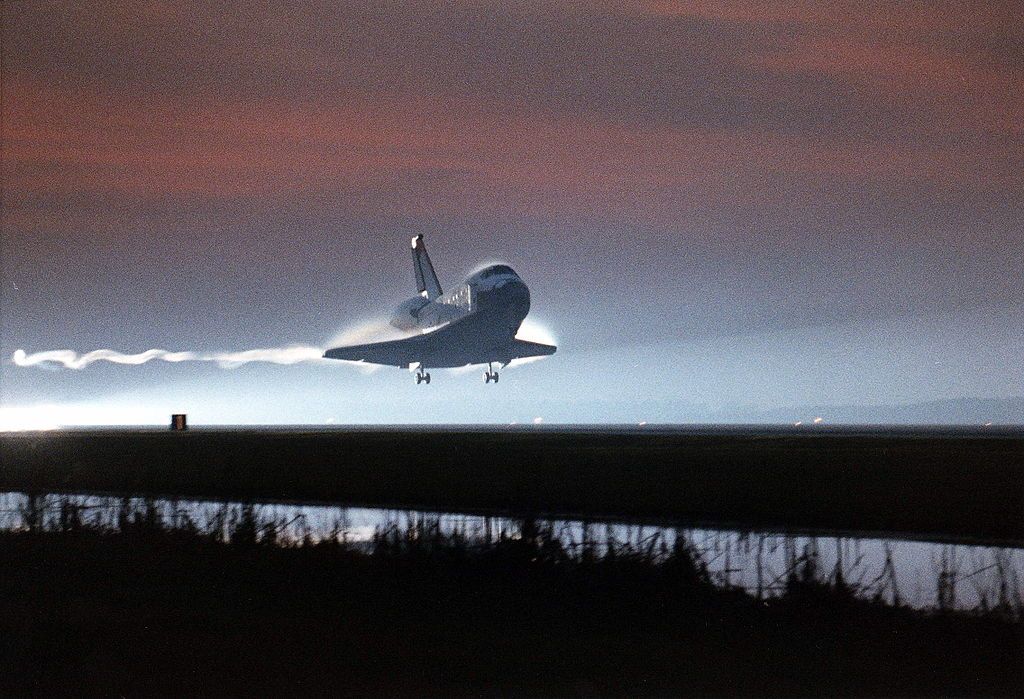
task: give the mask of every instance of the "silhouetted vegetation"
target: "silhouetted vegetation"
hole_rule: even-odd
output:
[[[7,694],[389,694],[773,694],[1016,694],[1024,655],[1024,620],[1019,583],[1007,569],[1001,592],[970,611],[955,608],[955,560],[937,561],[937,607],[920,611],[904,607],[893,583],[848,580],[849,569],[823,570],[815,550],[792,551],[782,580],[750,593],[711,573],[702,555],[682,531],[671,538],[638,530],[623,541],[608,533],[568,543],[551,522],[529,519],[482,534],[446,530],[429,514],[379,525],[367,540],[351,540],[343,520],[324,534],[250,504],[218,506],[201,515],[172,503],[125,498],[111,508],[91,509],[73,498],[27,497],[20,511],[21,529],[0,534],[0,690]]]

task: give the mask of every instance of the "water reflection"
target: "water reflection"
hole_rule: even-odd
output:
[[[559,520],[525,524],[521,519],[352,507],[152,499],[82,495],[31,495],[4,492],[0,497],[0,530],[68,531],[85,527],[99,531],[124,531],[130,527],[156,527],[204,533],[224,541],[245,539],[283,546],[333,541],[365,548],[387,536],[415,536],[428,530],[446,536],[457,536],[470,544],[485,545],[503,539],[531,535],[539,527],[553,535],[570,556],[636,556],[659,561],[679,546],[685,547],[714,583],[722,587],[742,589],[760,598],[781,594],[795,579],[815,579],[843,585],[858,595],[920,608],[1024,610],[1024,549],[869,538],[780,534]]]

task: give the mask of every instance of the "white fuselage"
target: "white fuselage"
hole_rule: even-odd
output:
[[[390,321],[391,325],[402,330],[418,330],[425,332],[471,314],[480,313],[492,318],[492,322],[488,324],[501,339],[511,339],[518,330],[530,307],[529,290],[520,277],[510,268],[504,265],[496,265],[484,269],[468,278],[465,282],[432,300],[421,296],[412,298],[401,304],[395,311]]]

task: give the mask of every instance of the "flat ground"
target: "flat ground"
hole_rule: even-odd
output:
[[[1015,543],[1024,542],[1024,432],[1017,430],[810,429],[734,428],[708,429],[426,429],[400,428],[317,431],[289,429],[195,429],[180,433],[165,431],[76,431],[0,434],[0,490],[32,492],[102,492],[233,499],[285,500],[504,514],[555,514],[599,518],[879,532]]]
[[[57,531],[0,533],[0,694],[15,696],[645,696],[713,695],[800,696],[872,695],[1019,696],[1024,658],[1024,627],[1017,607],[966,612],[921,612],[854,597],[846,587],[807,567],[794,572],[782,597],[766,599],[713,586],[685,550],[660,559],[621,554],[592,560],[567,558],[551,536],[525,535],[480,548],[422,533],[400,532],[363,553],[334,543],[283,547],[256,541],[244,526],[236,526],[229,542],[190,529],[163,530],[141,517],[114,531],[92,531],[79,522]]]

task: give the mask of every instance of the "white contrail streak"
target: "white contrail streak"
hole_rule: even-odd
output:
[[[118,364],[139,365],[154,360],[159,360],[174,363],[190,361],[201,362],[212,362],[223,368],[235,368],[251,362],[260,362],[284,365],[303,363],[329,362],[322,359],[323,348],[299,345],[281,348],[269,348],[230,352],[201,353],[197,352],[172,352],[161,349],[152,349],[136,354],[127,354],[107,349],[96,350],[80,355],[72,350],[54,350],[28,354],[19,348],[12,356],[13,363],[20,367],[63,365],[67,369],[79,370],[97,361],[106,361]]]
[[[140,365],[155,360],[173,363],[186,362],[210,362],[228,370],[256,362],[284,365],[300,364],[355,365],[365,372],[377,371],[379,366],[366,363],[323,359],[324,348],[305,345],[293,345],[287,347],[254,349],[231,352],[203,352],[185,351],[173,352],[162,349],[151,349],[135,354],[127,354],[108,349],[95,350],[81,355],[69,349],[44,351],[29,354],[20,348],[13,353],[12,360],[16,366],[50,368],[61,366],[67,369],[80,370],[95,362],[102,361],[125,365]],[[391,327],[385,319],[371,319],[352,327],[333,338],[327,347],[398,339],[417,334],[399,331]],[[526,320],[516,337],[548,344],[557,344],[550,332],[542,325]],[[512,360],[512,366],[541,359],[541,357]],[[455,373],[473,370],[479,365],[454,369]]]

